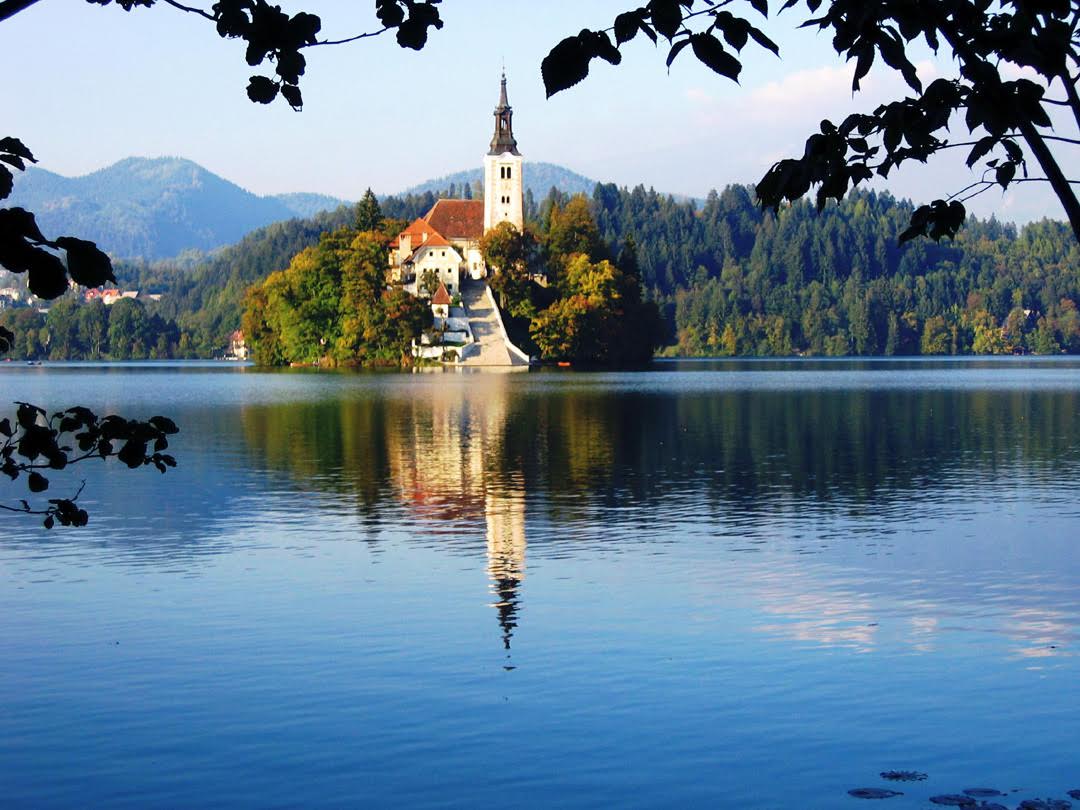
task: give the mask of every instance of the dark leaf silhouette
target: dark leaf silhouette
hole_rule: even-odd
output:
[[[109,282],[115,282],[111,259],[92,242],[72,237],[59,237],[55,243],[66,252],[68,272],[76,283],[88,287],[97,287]]]
[[[176,465],[175,459],[162,451],[168,448],[168,438],[179,431],[175,423],[166,417],[156,416],[145,422],[113,415],[100,418],[88,408],[77,406],[49,416],[43,408],[29,403],[18,403],[15,424],[8,417],[0,421],[0,471],[13,481],[24,475],[29,492],[36,494],[49,490],[50,482],[42,470],[59,470],[88,459],[116,457],[131,469],[150,465],[161,472]],[[24,498],[15,506],[0,504],[1,510],[43,516],[46,529],[58,522],[64,526],[85,526],[89,515],[76,504],[82,487],[72,498],[49,499],[47,506],[36,508]],[[154,452],[147,451],[151,444]]]
[[[742,66],[738,59],[726,52],[721,42],[713,36],[706,34],[694,34],[690,39],[695,56],[704,64],[715,72],[737,82]]]
[[[251,76],[247,89],[248,96],[252,101],[257,103],[268,104],[274,100],[278,93],[279,87],[274,81],[264,76],[257,76]]]
[[[542,61],[541,71],[546,93],[549,98],[556,93],[575,85],[587,77],[589,69],[589,63],[591,56],[580,39],[576,36],[564,38]]]

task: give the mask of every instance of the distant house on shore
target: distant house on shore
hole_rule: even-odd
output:
[[[236,330],[229,335],[229,346],[227,355],[227,359],[246,360],[249,358],[249,350],[246,344],[244,332],[241,330]]]
[[[135,299],[139,297],[139,290],[123,291],[115,288],[100,289],[96,288],[85,289],[83,296],[85,302],[89,303],[95,300],[101,300],[104,305],[110,306],[120,299],[125,298]]]

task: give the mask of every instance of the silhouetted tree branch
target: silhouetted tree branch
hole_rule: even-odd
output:
[[[14,481],[25,475],[28,490],[36,495],[49,489],[50,481],[41,471],[65,469],[74,464],[94,459],[116,458],[132,469],[151,464],[162,473],[176,465],[175,458],[163,452],[168,448],[168,437],[178,432],[177,426],[167,417],[155,416],[144,422],[113,415],[100,418],[87,408],[75,407],[49,415],[43,408],[19,401],[14,423],[10,418],[0,419],[0,472]],[[81,526],[87,524],[88,514],[76,505],[84,486],[84,481],[73,497],[48,499],[48,507],[34,509],[27,500],[20,500],[18,507],[0,504],[0,510],[45,516],[44,526],[51,529],[56,522],[66,526]]]
[[[802,157],[777,161],[757,185],[758,200],[767,208],[798,199],[815,187],[818,207],[877,175],[883,177],[907,160],[922,161],[951,146],[946,130],[959,114],[969,132],[978,136],[966,160],[969,167],[994,153],[999,154],[985,165],[994,171],[995,182],[1005,190],[1027,172],[1026,144],[1060,200],[1076,237],[1080,240],[1080,203],[1048,142],[1076,143],[1074,139],[1047,134],[1054,130],[1044,104],[1069,106],[1080,128],[1080,98],[1069,65],[1078,66],[1079,9],[1067,0],[1006,0],[996,5],[984,0],[882,0],[873,4],[858,0],[784,0],[780,12],[804,4],[812,16],[801,25],[831,32],[836,53],[855,63],[853,92],[878,58],[898,72],[917,95],[879,106],[870,114],[852,114],[838,125],[824,120],[820,132],[807,139]],[[749,41],[780,54],[775,44],[760,28],[729,10],[741,5],[768,19],[769,1],[650,0],[647,4],[616,16],[613,27],[598,31],[585,30],[558,43],[543,61],[542,73],[549,97],[586,79],[592,59],[621,63],[621,47],[641,33],[655,43],[666,40],[668,68],[687,47],[701,63],[720,75],[738,82],[742,67],[739,54]],[[936,238],[954,235],[967,215],[962,203],[950,198],[918,208],[904,239],[923,234]],[[946,47],[958,61],[959,79],[938,79],[925,89],[908,55],[909,45],[921,38],[936,53]],[[1005,63],[1033,71],[1041,81],[1004,79],[999,68]],[[1066,101],[1045,100],[1045,91],[1056,81],[1064,85]]]

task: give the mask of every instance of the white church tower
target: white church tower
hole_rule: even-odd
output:
[[[494,112],[495,120],[495,132],[487,155],[484,160],[485,174],[484,199],[484,233],[488,231],[500,222],[507,221],[520,230],[524,230],[522,160],[512,130],[512,108],[508,105],[506,77],[503,72],[499,103]]]

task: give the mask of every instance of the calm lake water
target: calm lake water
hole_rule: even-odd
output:
[[[1011,792],[1003,805],[1080,787],[1080,361],[719,362],[660,364],[646,373],[406,374],[265,373],[229,366],[0,366],[1,397],[58,408],[80,403],[133,416],[170,415],[182,428],[172,447],[181,465],[166,475],[109,464],[54,476],[51,493],[70,494],[87,474],[88,528],[43,530],[34,518],[0,517],[0,802],[5,807],[863,807],[847,790],[872,786],[903,791],[887,808],[925,808],[931,795],[984,786]],[[878,776],[889,768],[925,772],[925,782],[889,783]],[[0,483],[6,503],[23,496],[23,489]]]

